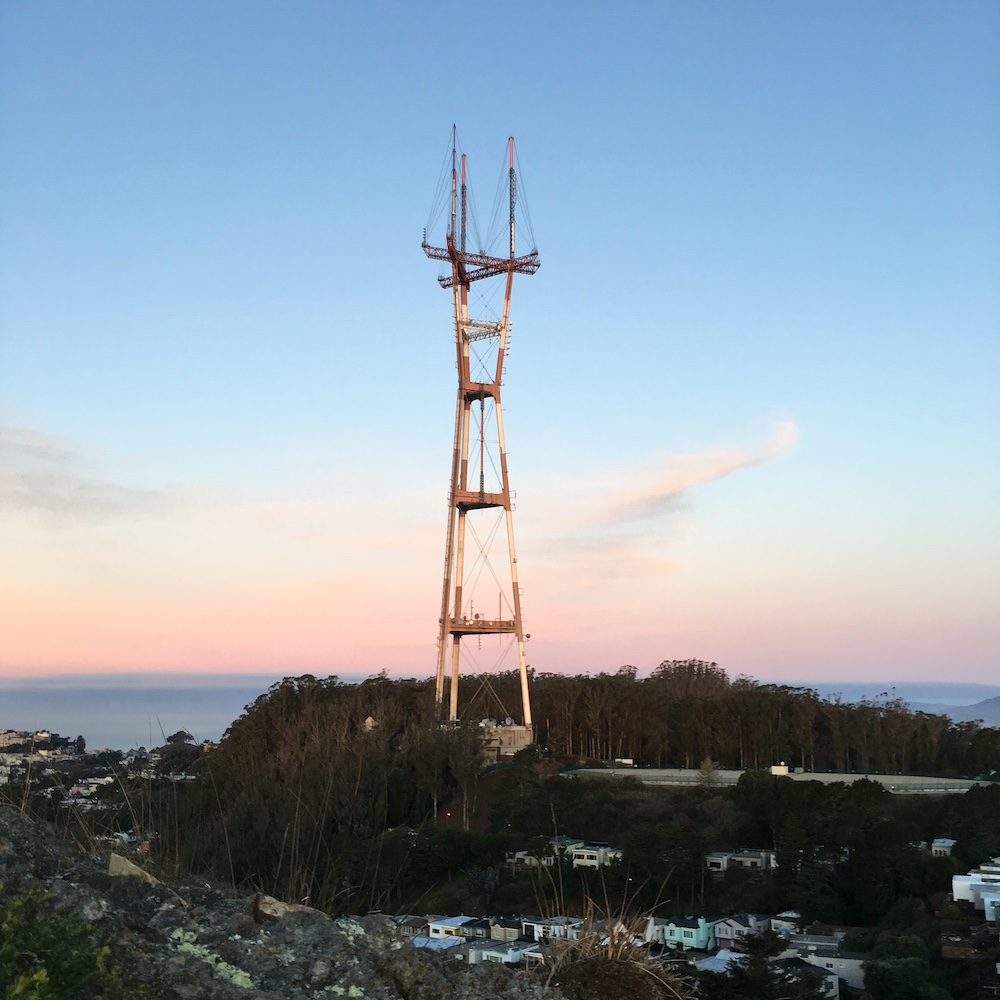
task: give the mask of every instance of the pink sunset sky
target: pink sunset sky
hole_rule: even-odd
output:
[[[83,5],[9,4],[0,9],[0,102],[5,134],[0,189],[0,676],[136,671],[433,674],[456,391],[451,303],[419,245],[455,121],[484,218],[512,134],[543,267],[515,284],[503,408],[530,665],[540,671],[597,671],[696,656],[763,680],[815,683],[854,680],[1000,682],[1000,117],[1000,5],[990,2],[882,4],[539,5],[515,22],[504,8],[396,5],[391,20],[375,7],[321,3],[213,5],[97,0]],[[474,41],[511,56],[520,90],[505,100],[492,87],[457,86],[448,62]]]
[[[8,675],[138,670],[429,674],[433,667],[444,514],[432,496],[410,497],[404,524],[392,497],[361,494],[282,502],[245,499],[210,484],[150,490],[97,480],[67,442],[8,429],[1,440],[9,472],[5,480],[7,559],[2,596],[3,669]],[[791,480],[803,446],[796,426],[784,421],[756,446],[663,456],[642,467],[616,467],[574,482],[565,476],[522,482],[517,520],[531,663],[538,670],[597,671],[632,663],[646,671],[665,658],[701,657],[719,662],[731,673],[778,680],[829,679],[940,679],[943,664],[960,655],[965,681],[992,682],[992,619],[978,583],[920,571],[927,558],[909,556],[909,575],[886,557],[906,561],[905,533],[866,550],[848,524],[839,526],[841,539],[816,538],[812,518],[781,517],[760,507],[769,476]]]

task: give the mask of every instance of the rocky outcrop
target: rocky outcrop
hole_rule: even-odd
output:
[[[148,1000],[328,1000],[341,997],[362,1000],[470,1000],[558,1000],[562,995],[528,974],[492,964],[471,966],[447,957],[422,953],[397,937],[395,923],[382,915],[335,919],[309,907],[291,906],[260,896],[240,898],[198,880],[154,881],[117,862],[111,875],[108,855],[89,853],[55,839],[42,826],[9,809],[0,809],[0,883],[15,892],[38,884],[51,895],[50,904],[56,912],[75,912],[94,927],[95,940],[110,947],[115,958]]]

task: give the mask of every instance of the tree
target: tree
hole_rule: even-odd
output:
[[[744,955],[741,960],[731,963],[725,973],[702,972],[697,977],[701,996],[710,1000],[822,1000],[826,995],[819,976],[799,977],[787,972],[772,960],[785,949],[785,943],[781,936],[771,930],[743,938]]]
[[[552,823],[550,810],[537,774],[537,747],[529,746],[521,749],[511,758],[510,767],[506,770],[503,782],[495,797],[491,819],[494,831],[501,833],[512,833],[524,836],[545,833],[547,838],[552,836]]]
[[[195,738],[188,732],[184,730],[180,730],[166,738],[166,743],[171,746],[182,746],[186,744],[192,744]]]
[[[406,757],[413,774],[416,786],[431,797],[433,808],[433,818],[437,821],[439,801],[448,790],[447,773],[449,750],[446,735],[439,726],[426,729],[414,729],[409,738],[406,751]]]
[[[702,761],[698,772],[697,779],[698,784],[710,788],[720,783],[719,769],[719,764],[710,757],[705,757]]]
[[[484,764],[484,755],[481,730],[476,726],[466,724],[456,726],[448,735],[448,768],[462,795],[462,824],[464,830],[469,831],[470,809],[470,798],[474,809],[474,797],[479,774]]]
[[[914,957],[891,957],[864,962],[864,1000],[949,1000],[949,993],[933,981],[933,974],[926,960]]]

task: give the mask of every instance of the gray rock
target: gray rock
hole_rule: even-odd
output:
[[[235,897],[199,882],[146,882],[135,876],[108,877],[108,858],[84,853],[56,840],[49,829],[6,807],[0,809],[0,883],[16,891],[35,883],[49,892],[54,912],[76,912],[94,927],[95,940],[110,947],[118,963],[149,1000],[384,1000],[560,1000],[562,993],[545,987],[531,974],[490,964],[471,966],[450,957],[424,953],[398,938],[395,922],[381,916],[334,919],[318,910],[272,902],[265,914],[260,899]]]

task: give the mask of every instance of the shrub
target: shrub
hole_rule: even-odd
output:
[[[49,897],[35,886],[22,893],[14,893],[0,884],[0,1000],[75,1000],[89,995],[89,988],[99,983],[116,981],[117,975],[108,947],[98,947],[93,936],[93,928],[74,913],[56,915],[47,905]]]

